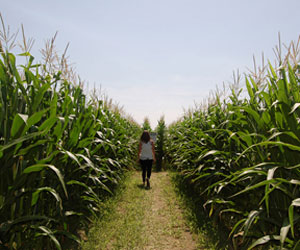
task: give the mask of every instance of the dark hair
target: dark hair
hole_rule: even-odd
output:
[[[145,129],[141,137],[141,141],[145,142],[143,143],[148,143],[150,140],[150,135],[148,131],[146,130]]]

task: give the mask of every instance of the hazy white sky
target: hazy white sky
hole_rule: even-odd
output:
[[[27,36],[36,39],[32,54],[37,58],[45,40],[52,37],[58,31],[56,46],[61,52],[70,41],[68,53],[82,79],[88,82],[91,89],[94,85],[104,90],[108,96],[123,106],[126,112],[132,115],[137,122],[142,123],[145,116],[149,117],[154,129],[160,116],[164,114],[167,124],[182,116],[184,110],[208,97],[209,93],[225,82],[232,82],[232,71],[238,69],[243,72],[252,67],[252,59],[253,53],[258,59],[263,51],[266,57],[273,60],[274,56],[272,49],[278,42],[278,32],[280,32],[282,41],[288,43],[292,40],[297,40],[300,33],[300,0],[294,0],[151,0],[53,0],[49,1],[33,0],[0,0],[0,11],[6,23],[13,30],[19,29],[22,22]]]

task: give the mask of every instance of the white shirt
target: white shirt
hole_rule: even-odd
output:
[[[152,148],[152,142],[150,141],[147,143],[141,142],[142,146],[140,157],[141,160],[151,160],[153,159]]]

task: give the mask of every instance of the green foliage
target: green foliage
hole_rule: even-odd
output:
[[[164,117],[161,117],[159,121],[158,122],[157,129],[156,127],[157,138],[155,146],[156,146],[156,169],[157,171],[161,171],[162,169],[163,160],[165,148],[165,139],[166,127]]]
[[[144,121],[142,125],[143,130],[148,130],[146,131],[151,132],[152,131],[149,119],[150,118],[146,117],[145,116]]]
[[[169,127],[167,142],[167,156],[173,167],[179,171],[201,196],[209,215],[226,226],[230,232],[228,244],[232,244],[234,249],[252,249],[260,246],[267,250],[273,247],[277,249],[295,249],[299,246],[300,230],[299,190],[300,180],[299,160],[300,140],[299,110],[300,92],[299,65],[292,67],[287,64],[277,75],[270,64],[269,73],[265,78],[265,82],[258,85],[252,77],[246,77],[246,84],[249,97],[242,99],[232,91],[228,101],[218,99],[205,110],[198,109],[178,122]]]
[[[53,74],[48,73],[40,74],[44,66],[32,65],[33,58],[28,52],[22,56],[30,57],[27,64],[17,68],[15,55],[10,52],[1,53],[0,68],[0,220],[0,244],[9,249],[62,249],[62,243],[71,240],[79,243],[76,233],[79,227],[87,223],[91,215],[99,213],[99,202],[111,193],[132,162],[133,157],[136,153],[136,139],[140,130],[134,123],[130,122],[116,111],[112,111],[105,106],[101,100],[96,103],[92,99],[89,103],[81,87],[61,78],[60,72]]]

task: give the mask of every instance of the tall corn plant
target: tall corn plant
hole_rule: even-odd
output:
[[[165,143],[166,125],[163,117],[162,116],[158,122],[156,130],[157,135],[156,148],[156,169],[157,171],[161,171],[163,162],[165,147]]]
[[[204,199],[204,205],[208,210],[208,215],[221,220],[228,228],[233,249],[251,249],[260,247],[266,249],[277,246],[282,249],[296,249],[300,246],[299,201],[299,189],[300,179],[298,154],[300,149],[299,118],[299,68],[298,63],[292,66],[290,60],[290,52],[277,71],[269,64],[268,72],[263,82],[256,81],[255,77],[250,76],[246,77],[246,86],[249,97],[245,99],[240,99],[233,89],[228,100],[221,101],[217,97],[215,103],[209,105],[208,110],[195,110],[193,114],[184,117],[182,121],[175,124],[169,129],[168,156],[172,161],[173,165],[192,183]]]
[[[143,130],[146,130],[150,132],[152,131],[149,119],[148,117],[145,117],[142,125]]]
[[[27,52],[21,55],[26,57],[27,64],[20,67],[16,66],[16,56],[1,47],[0,74],[0,219],[0,244],[8,249],[62,249],[64,243],[72,240],[78,243],[77,231],[91,216],[100,213],[98,204],[106,196],[111,194],[124,172],[132,163],[132,156],[136,154],[136,135],[139,129],[134,123],[130,122],[117,112],[113,112],[105,107],[102,101],[94,102],[88,101],[81,87],[73,84],[61,76],[61,72],[53,70],[49,74],[44,65],[34,64],[34,58]]]

